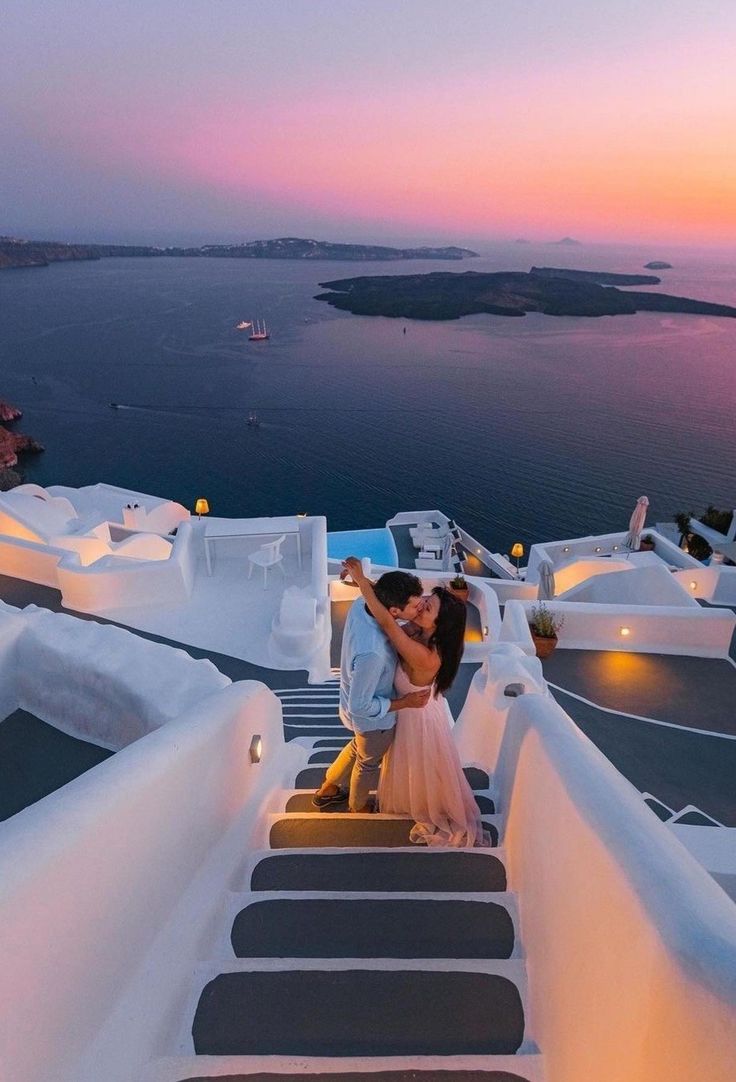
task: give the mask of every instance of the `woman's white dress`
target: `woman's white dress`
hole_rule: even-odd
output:
[[[470,847],[489,844],[488,834],[483,832],[479,810],[464,774],[451,732],[451,716],[444,696],[433,694],[422,709],[404,709],[399,712],[394,741],[383,760],[378,790],[378,805],[382,813],[405,814],[416,821],[409,837],[413,843],[437,846]],[[395,675],[395,688],[399,696],[422,689],[412,684],[400,664]]]

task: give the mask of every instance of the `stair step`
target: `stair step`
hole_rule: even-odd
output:
[[[412,852],[306,853],[267,855],[255,865],[249,887],[254,891],[302,890],[320,890],[402,892],[442,892],[465,893],[506,891],[507,880],[504,866],[497,856],[485,851],[443,851],[418,849]]]
[[[319,767],[312,766],[306,768],[299,772],[294,785],[295,789],[316,789],[324,782],[325,771]],[[487,790],[491,784],[487,773],[475,767],[464,767],[464,773],[472,790]]]
[[[350,737],[346,736],[342,739],[338,736],[332,738],[317,739],[314,743],[314,748],[321,748],[328,747],[336,750],[344,746],[350,742]]]
[[[380,1069],[360,1058],[341,1058],[339,1069],[335,1070],[335,1059],[297,1057],[213,1056],[177,1056],[159,1060],[152,1064],[145,1076],[145,1082],[210,1082],[213,1078],[223,1082],[542,1082],[542,1057],[535,1053],[522,1053],[514,1056],[463,1056],[443,1057],[439,1066],[436,1057],[393,1057],[381,1060]]]
[[[336,813],[332,815],[317,812],[309,814],[279,817],[274,821],[269,834],[269,844],[272,849],[365,847],[376,848],[407,847],[411,845],[409,836],[414,822],[409,818],[389,817],[378,814],[361,815]],[[498,831],[495,825],[484,821],[484,828],[489,831],[492,846],[498,845]]]
[[[306,1074],[281,1074],[273,1073],[210,1075],[190,1076],[180,1082],[209,1082],[213,1077],[223,1082],[528,1082],[527,1078],[515,1073],[491,1070],[420,1070],[408,1069],[401,1071],[386,1070],[365,1072]]]
[[[200,997],[192,1029],[195,1052],[208,1055],[271,1055],[288,1054],[317,1056],[472,1055],[513,1054],[521,1047],[524,1034],[524,1016],[520,993],[511,980],[499,974],[467,971],[357,969],[254,971],[221,973],[207,984]]]
[[[300,898],[257,901],[243,908],[234,920],[231,941],[236,957],[387,958],[510,958],[514,947],[514,925],[508,910],[496,902],[416,899],[350,899]]]
[[[284,808],[287,813],[304,812],[313,812],[317,810],[312,803],[312,793],[302,791],[289,797]],[[475,795],[475,800],[480,812],[484,814],[495,814],[495,808],[493,800],[483,795]],[[345,813],[346,804],[338,804],[322,809],[320,814],[340,812]]]

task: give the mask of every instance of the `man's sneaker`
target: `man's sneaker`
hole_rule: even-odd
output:
[[[347,802],[348,798],[348,791],[338,788],[336,793],[328,795],[319,795],[319,793],[315,793],[312,799],[313,806],[321,810],[331,806]]]

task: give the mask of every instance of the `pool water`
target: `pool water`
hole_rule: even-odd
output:
[[[327,536],[328,552],[329,559],[338,560],[351,556],[362,558],[369,557],[372,564],[385,567],[398,567],[398,557],[396,547],[390,530],[385,527],[378,529],[370,529],[349,531],[329,532]]]

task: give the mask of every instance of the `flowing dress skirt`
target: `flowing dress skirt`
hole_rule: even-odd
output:
[[[416,820],[410,836],[412,843],[434,846],[470,847],[490,844],[488,835],[483,831],[478,807],[464,774],[452,736],[450,710],[443,696],[433,694],[424,708],[400,710],[398,717],[394,741],[383,760],[378,791],[378,802],[381,813],[404,814]],[[398,665],[394,684],[398,695],[422,689],[413,685],[402,668]]]

